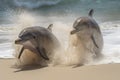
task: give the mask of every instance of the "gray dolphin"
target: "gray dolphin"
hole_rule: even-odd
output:
[[[52,33],[49,29],[43,27],[35,26],[34,27],[30,27],[23,29],[20,33],[18,37],[19,37],[16,41],[15,39],[15,44],[18,44],[23,45],[23,46],[19,54],[18,58],[19,60],[21,56],[24,50],[24,49],[28,49],[33,52],[40,55],[40,56],[46,60],[49,60],[49,57],[48,57],[50,53],[52,53],[56,46],[57,47],[59,43],[59,41],[57,39]]]
[[[89,43],[93,43],[94,45],[94,49],[93,49],[97,55],[98,54],[100,53],[103,46],[103,36],[102,36],[100,28],[96,21],[93,19],[93,15],[94,11],[92,8],[89,12],[87,17],[81,17],[76,20],[73,25],[73,29],[70,33],[71,35],[76,34],[79,38],[80,39],[82,40],[84,45],[86,46],[88,42],[89,45]],[[93,42],[90,42],[91,41]]]

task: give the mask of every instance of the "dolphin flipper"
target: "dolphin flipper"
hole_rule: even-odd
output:
[[[19,60],[24,50],[24,47],[22,47],[18,57]]]
[[[100,47],[98,46],[94,37],[94,35],[92,35],[91,38],[94,44],[98,49]]]
[[[40,48],[38,47],[36,48],[41,57],[45,59],[45,60],[49,60],[48,56],[46,54],[45,48]]]

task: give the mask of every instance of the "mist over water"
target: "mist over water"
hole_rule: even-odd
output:
[[[3,0],[5,1],[1,0],[0,7],[0,57],[3,58],[13,58],[14,49],[12,46],[12,45],[14,42],[14,40],[18,35],[21,30],[26,27],[33,26],[38,26],[47,27],[50,23],[54,24],[53,31],[53,32],[58,39],[59,39],[65,50],[67,49],[69,42],[69,33],[75,20],[79,17],[82,16],[87,16],[90,9],[93,8],[95,11],[93,18],[94,16],[94,18],[99,24],[101,28],[103,35],[104,39],[104,43],[103,54],[105,56],[102,60],[95,62],[96,61],[92,61],[88,64],[97,64],[116,63],[120,63],[120,49],[119,51],[120,43],[120,35],[119,37],[120,31],[120,15],[119,17],[120,11],[120,1],[118,0]],[[67,58],[64,57],[65,53],[61,53],[61,55],[67,62]]]

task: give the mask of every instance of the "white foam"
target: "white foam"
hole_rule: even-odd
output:
[[[14,49],[12,48],[12,44],[10,43],[4,43],[0,44],[0,58],[13,58],[13,54],[12,56]]]
[[[104,55],[104,58],[103,59],[96,62],[97,61],[94,61],[88,64],[92,65],[90,64],[96,64],[94,65],[98,64],[102,64],[115,63],[120,63],[120,21],[116,21],[114,22],[110,22],[102,23],[100,26],[102,27],[102,31],[104,40],[104,46],[102,54]]]

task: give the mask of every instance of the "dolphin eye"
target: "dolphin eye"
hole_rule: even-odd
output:
[[[36,37],[37,36],[33,36],[34,40]]]
[[[35,34],[32,33],[31,35],[33,36],[31,37],[35,39],[36,38]]]

